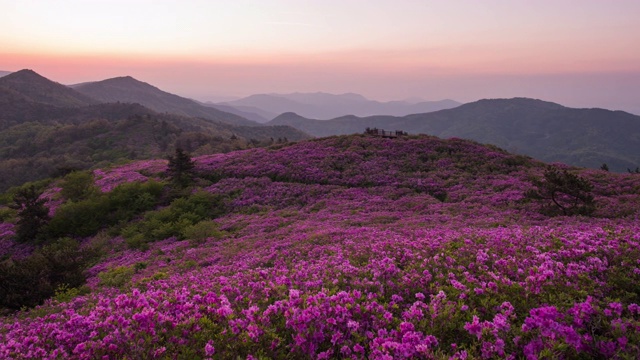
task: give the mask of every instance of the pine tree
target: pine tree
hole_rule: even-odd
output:
[[[537,189],[531,189],[525,194],[527,198],[540,201],[543,205],[542,212],[548,215],[557,215],[559,212],[563,215],[591,215],[595,210],[595,201],[591,192],[593,187],[589,181],[577,175],[570,173],[566,170],[560,171],[550,165],[544,173],[544,180],[534,180],[533,183]]]
[[[170,156],[168,165],[167,174],[171,179],[173,183],[179,187],[186,187],[190,185],[193,180],[194,174],[194,169],[195,165],[190,156],[181,148],[176,148],[174,156]]]
[[[49,210],[45,206],[46,200],[40,198],[42,192],[38,191],[33,185],[20,190],[14,195],[14,203],[9,206],[12,208],[18,210],[18,220],[16,224],[16,241],[23,243],[30,242],[34,242],[39,234],[42,227],[47,224],[50,219],[49,214]]]

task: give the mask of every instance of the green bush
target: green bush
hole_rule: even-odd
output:
[[[99,282],[100,285],[104,286],[121,288],[130,283],[132,277],[135,272],[134,268],[129,266],[120,266],[98,274]]]
[[[86,199],[95,195],[99,192],[98,188],[95,186],[94,181],[93,174],[85,171],[75,171],[65,176],[62,186],[61,195],[65,198],[72,201],[78,201]]]
[[[130,225],[124,228],[121,233],[125,238],[129,247],[142,248],[146,242],[161,240],[171,237],[175,237],[179,239],[186,239],[188,234],[202,233],[203,229],[206,225],[200,225],[194,229],[193,226],[205,220],[209,220],[218,216],[224,213],[222,197],[205,192],[197,192],[187,197],[174,200],[169,206],[163,209],[149,212],[146,213],[143,220]]]
[[[17,211],[13,209],[7,208],[0,208],[0,220],[1,222],[5,222],[11,220],[15,218],[17,214]]]
[[[592,192],[593,186],[588,180],[565,170],[561,171],[549,165],[544,174],[544,179],[535,179],[532,183],[536,187],[526,192],[525,197],[528,199],[540,202],[541,206],[540,212],[548,216],[561,215],[569,216],[576,215],[592,215],[596,208],[595,200]]]
[[[75,297],[88,294],[90,291],[89,287],[85,286],[76,287],[72,288],[66,284],[62,284],[56,289],[53,298],[59,302],[67,302],[75,298]]]
[[[75,240],[67,238],[63,238],[49,245],[42,247],[26,258],[14,260],[10,259],[0,263],[0,307],[16,310],[25,307],[30,307],[40,304],[46,299],[54,295],[56,289],[65,288],[69,289],[81,286],[85,281],[84,270],[90,266],[98,257],[99,253],[91,248],[81,248]]]
[[[204,242],[207,238],[214,238],[219,239],[223,237],[224,233],[219,230],[218,224],[210,220],[204,220],[189,226],[182,230],[182,237],[190,240],[195,243],[200,243]]]
[[[8,205],[8,204],[12,203],[14,198],[17,193],[21,191],[30,187],[33,187],[40,192],[43,192],[53,180],[50,178],[45,179],[31,182],[25,183],[19,186],[13,187],[9,189],[4,193],[0,195],[0,204]]]
[[[47,235],[51,238],[66,236],[72,236],[87,237],[95,234],[103,227],[115,225],[121,222],[129,221],[137,215],[154,207],[161,196],[164,184],[153,181],[142,183],[137,182],[122,184],[109,193],[98,194],[80,201],[66,203],[59,207],[56,213],[47,226]]]

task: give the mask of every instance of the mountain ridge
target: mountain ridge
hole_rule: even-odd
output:
[[[98,81],[71,85],[71,87],[79,92],[104,102],[128,102],[139,103],[153,110],[160,112],[167,112],[185,116],[200,117],[215,121],[219,121],[236,125],[242,125],[247,126],[260,124],[255,122],[234,114],[226,112],[200,104],[193,100],[181,97],[162,90],[157,87],[129,76],[121,76]]]
[[[60,107],[80,107],[99,103],[99,101],[59,83],[50,80],[30,69],[25,69],[0,77],[0,88],[5,88],[21,94],[28,99],[38,103]]]
[[[275,116],[268,115],[264,117],[264,111],[261,111],[260,109],[248,107],[235,107],[228,105],[219,104],[211,103],[205,102],[207,103],[199,103],[204,106],[211,107],[216,109],[243,117],[249,120],[254,121],[258,123],[265,123],[269,121]]]
[[[424,114],[414,114],[402,117],[384,116],[358,117],[345,117],[328,120],[308,119],[297,114],[287,113],[277,117],[267,124],[289,125],[316,136],[324,136],[360,133],[367,127],[407,131],[411,133],[424,133],[445,138],[459,137],[492,144],[546,161],[596,168],[606,162],[612,170],[620,172],[640,165],[640,130],[640,117],[626,112],[601,109],[575,109],[546,101],[524,98],[506,99],[484,99],[457,107]]]
[[[240,107],[247,106],[258,108],[271,113],[278,114],[286,112],[295,112],[304,116],[322,120],[326,120],[345,115],[367,116],[378,115],[398,115],[402,116],[415,113],[428,112],[459,106],[461,103],[452,100],[426,101],[411,103],[404,101],[395,101],[383,102],[370,100],[359,94],[352,93],[338,94],[333,94],[321,92],[309,93],[298,92],[287,94],[256,94],[237,100],[221,103],[225,105]]]
[[[87,97],[66,86],[53,82],[30,70],[26,70],[9,75],[9,79],[0,78],[0,174],[0,191],[27,182],[59,175],[59,169],[85,169],[101,164],[154,157],[167,156],[171,148],[180,147],[190,152],[201,153],[222,152],[309,138],[307,134],[288,126],[263,126],[247,121],[250,125],[236,125],[210,119],[158,112],[135,102],[102,102],[92,100],[79,107],[80,102]],[[137,82],[132,78],[124,77],[116,81]]]

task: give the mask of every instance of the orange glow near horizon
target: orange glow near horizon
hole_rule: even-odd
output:
[[[421,75],[487,75],[492,74],[515,75],[590,73],[610,72],[615,73],[640,72],[640,63],[633,58],[601,59],[578,56],[572,59],[565,59],[551,55],[542,58],[526,52],[512,51],[507,56],[486,49],[466,50],[466,57],[461,50],[442,49],[393,51],[387,50],[358,50],[317,54],[246,54],[192,57],[188,56],[144,54],[94,54],[90,55],[78,54],[1,54],[3,70],[15,71],[25,68],[30,68],[59,82],[66,83],[103,80],[101,77],[133,75],[141,69],[148,71],[191,66],[234,69],[261,68],[291,68],[312,71],[319,68],[326,68],[346,72],[383,72],[389,74],[417,73]]]
[[[242,96],[262,92],[291,92],[300,91],[355,92],[381,100],[398,99],[406,97],[452,98],[463,101],[492,96],[557,96],[548,100],[584,103],[581,99],[599,99],[595,105],[620,104],[640,104],[639,85],[634,82],[640,72],[640,25],[635,16],[640,12],[640,1],[620,0],[615,2],[555,0],[523,1],[490,0],[479,2],[471,0],[449,1],[378,0],[367,2],[356,0],[313,0],[302,2],[295,0],[244,0],[212,2],[201,0],[64,0],[57,2],[38,0],[19,2],[0,0],[0,70],[11,71],[29,68],[57,82],[71,84],[129,75],[171,92],[204,100],[210,95],[221,94]],[[570,79],[558,84],[552,77]]]

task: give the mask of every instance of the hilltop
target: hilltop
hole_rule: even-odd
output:
[[[163,91],[156,87],[144,82],[137,80],[130,76],[124,76],[93,82],[74,85],[71,87],[81,93],[104,102],[120,102],[139,103],[157,112],[166,112],[183,116],[200,117],[207,119],[236,125],[249,126],[258,124],[240,116],[202,105],[192,100],[185,98]]]
[[[99,103],[98,101],[75,91],[62,84],[56,83],[38,74],[32,70],[25,69],[0,77],[0,88],[6,89],[20,94],[29,100],[37,103],[59,107],[78,107],[90,105]]]
[[[488,99],[462,105],[455,108],[422,114],[415,114],[402,117],[382,116],[361,117],[349,116],[328,120],[312,120],[293,113],[283,114],[271,121],[269,125],[289,125],[316,136],[359,133],[366,127],[390,130],[402,130],[412,133],[423,133],[446,138],[459,137],[494,145],[548,162],[561,162],[577,166],[599,168],[604,162],[614,171],[622,172],[637,167],[640,162],[640,117],[625,112],[600,109],[575,109],[545,101],[523,98],[507,99]]]
[[[3,263],[0,275],[18,289],[30,273],[13,271],[12,262],[37,268],[37,259],[56,259],[70,252],[76,254],[64,277],[84,272],[86,283],[60,289],[52,300],[39,307],[0,319],[0,356],[147,358],[263,357],[278,358],[472,358],[540,357],[550,352],[562,357],[634,357],[639,354],[640,284],[640,176],[555,166],[591,183],[596,208],[592,216],[547,216],[525,195],[545,173],[548,164],[468,140],[410,136],[388,139],[354,134],[195,157],[193,186],[178,193],[165,177],[166,160],[141,161],[91,172],[98,192],[70,202],[66,197],[69,187],[81,179],[73,175],[48,186],[44,195],[53,217],[43,233],[82,240],[82,247],[75,248],[71,239],[61,240],[33,256]],[[12,223],[0,223],[4,256],[29,254],[32,245],[11,243]],[[56,287],[56,280],[39,274],[31,293]]]

